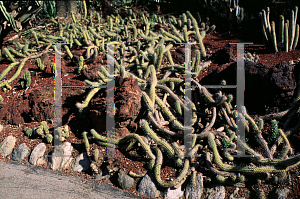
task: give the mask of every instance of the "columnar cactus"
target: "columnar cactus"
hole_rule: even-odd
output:
[[[279,35],[278,40],[276,37],[275,23],[272,20],[271,24],[269,20],[270,9],[268,6],[266,11],[263,9],[260,15],[262,19],[262,26],[264,37],[265,42],[267,47],[270,47],[274,52],[278,52],[277,44],[277,40],[281,43],[284,43],[284,50],[287,52],[291,50],[296,48],[298,42],[299,34],[299,24],[295,23],[297,22],[297,18],[298,8],[299,7],[295,6],[295,9],[291,11],[290,15],[290,19],[285,22],[284,21],[284,16],[282,15],[279,16]]]

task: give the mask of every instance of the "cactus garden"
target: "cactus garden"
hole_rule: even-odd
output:
[[[259,4],[260,10],[238,1],[197,1],[198,9],[182,5],[182,9],[175,6],[173,11],[168,5],[168,1],[140,3],[133,1],[77,1],[77,12],[69,11],[62,17],[55,15],[55,1],[46,1],[37,10],[36,17],[28,20],[17,18],[9,5],[0,1],[1,12],[4,20],[0,31],[1,43],[0,72],[0,142],[10,135],[17,137],[16,146],[25,143],[32,151],[39,143],[46,143],[45,158],[39,165],[45,168],[52,168],[47,159],[55,150],[55,143],[71,143],[73,149],[70,155],[74,160],[84,152],[88,167],[83,171],[73,171],[74,163],[61,171],[67,175],[80,175],[90,180],[107,183],[142,197],[168,198],[168,189],[179,189],[183,193],[176,198],[209,198],[209,188],[217,184],[225,187],[224,198],[276,198],[278,189],[288,189],[289,198],[299,198],[300,128],[300,58],[298,2],[294,1]],[[141,181],[148,175],[152,175],[157,189],[153,196],[140,190]],[[133,179],[131,186],[125,186],[119,181],[121,171]],[[192,197],[192,190],[197,188],[200,175],[203,180],[204,192]],[[244,84],[243,103],[238,102],[237,88]],[[237,76],[241,61],[244,65],[244,82]],[[0,156],[0,161],[11,161],[12,155]],[[61,93],[55,91],[59,77],[61,80]],[[243,52],[239,54],[239,43],[245,43]],[[57,129],[56,120],[60,115],[62,123]],[[61,96],[61,102],[56,101],[55,93]],[[22,163],[30,164],[28,157],[23,159]]]

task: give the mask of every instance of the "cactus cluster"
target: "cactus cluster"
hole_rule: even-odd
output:
[[[254,54],[252,54],[249,52],[248,52],[244,54],[244,59],[248,61],[255,62],[257,63],[259,59],[259,56]]]
[[[264,38],[266,46],[271,49],[275,52],[278,52],[278,43],[282,44],[283,46],[282,48],[287,52],[297,47],[299,36],[299,24],[297,24],[297,20],[298,8],[299,7],[295,6],[294,10],[290,11],[290,18],[285,20],[283,15],[279,15],[279,25],[278,32],[276,32],[275,26],[275,22],[273,21],[272,20],[270,24],[269,14],[270,16],[270,9],[268,6],[266,10],[263,9],[260,13],[260,15],[262,19],[262,31],[264,35]],[[278,37],[275,37],[277,33]]]
[[[63,126],[62,128],[60,127],[57,128],[55,133],[54,136],[55,134],[54,138],[57,140],[61,141],[61,142],[65,141],[66,138],[69,138],[69,126],[67,125]]]
[[[47,143],[51,144],[53,142],[53,138],[57,139],[58,140],[63,141],[67,138],[69,137],[69,129],[68,125],[66,125],[61,128],[57,128],[58,134],[57,133],[54,137],[51,132],[50,134],[49,127],[46,121],[42,121],[39,126],[32,128],[34,129],[26,127],[23,131],[26,136],[30,138],[30,137],[34,136],[38,138],[44,139]]]
[[[6,86],[17,78],[27,60],[35,58],[39,69],[44,69],[40,59],[41,54],[33,56],[30,52],[37,46],[44,46],[46,52],[52,45],[45,46],[50,41],[54,43],[58,42],[69,43],[70,47],[65,45],[60,52],[54,45],[55,52],[73,57],[72,50],[80,48],[86,50],[86,56],[80,56],[77,73],[81,72],[84,67],[95,61],[97,55],[101,54],[114,63],[114,73],[110,74],[103,65],[97,73],[100,79],[96,82],[85,80],[86,86],[92,88],[82,103],[75,103],[80,112],[87,107],[90,101],[100,90],[99,86],[105,85],[109,82],[114,80],[114,76],[119,75],[124,78],[129,77],[136,79],[142,91],[142,98],[144,114],[140,121],[137,133],[132,133],[121,139],[114,139],[100,135],[92,129],[93,141],[99,145],[109,147],[125,145],[127,150],[136,147],[143,149],[149,160],[148,169],[154,172],[156,180],[161,187],[178,187],[183,184],[191,173],[195,174],[193,164],[199,160],[199,155],[205,154],[208,168],[216,175],[216,179],[224,183],[231,182],[236,183],[246,180],[245,175],[250,175],[258,173],[283,173],[300,163],[300,155],[293,155],[288,137],[299,129],[300,122],[294,122],[299,120],[299,98],[287,112],[263,116],[255,120],[249,116],[247,112],[241,113],[237,111],[233,103],[233,95],[223,93],[221,89],[213,92],[200,85],[194,77],[210,63],[202,61],[207,57],[203,39],[208,33],[214,30],[216,26],[209,26],[202,21],[199,14],[193,15],[189,11],[182,13],[180,17],[152,15],[151,20],[149,13],[129,10],[128,17],[122,17],[118,14],[108,16],[106,22],[100,23],[102,16],[94,12],[80,20],[71,12],[73,23],[52,20],[52,25],[59,30],[52,35],[44,34],[38,29],[33,29],[22,34],[32,39],[21,43],[15,43],[17,51],[6,49],[5,54],[12,63],[0,76],[0,81],[15,66],[20,64],[12,78],[0,83],[0,87]],[[69,137],[69,127],[58,128],[53,137],[46,123],[42,122],[40,126],[34,131],[28,128],[24,129],[25,135],[32,136],[33,132],[50,143],[55,139],[62,141]],[[190,60],[191,66],[187,66],[182,63],[175,64],[171,52],[178,43],[184,43],[197,44],[200,48],[194,52]],[[280,120],[283,124],[286,114],[290,114],[289,119],[284,126],[278,125],[278,137],[268,145],[263,135],[264,122],[268,122],[273,119]],[[265,152],[263,155],[251,148],[251,142],[246,143],[234,132],[237,130],[236,119],[241,120],[247,132],[254,134],[255,140]],[[168,182],[161,180],[161,168],[165,157],[171,158],[176,168],[181,170],[175,180]],[[250,156],[251,165],[240,165],[233,155],[242,153],[235,146],[242,145]],[[187,73],[192,77],[190,85],[195,87],[191,92],[191,99],[185,96],[187,85],[184,80]],[[88,133],[83,131],[83,137],[86,150],[89,156],[92,151],[90,147]],[[99,151],[94,151],[94,157],[95,163],[99,158]],[[280,154],[275,153],[277,148],[282,142],[283,144]],[[188,144],[184,146],[177,144],[188,138]],[[106,48],[107,43],[114,44],[114,49]],[[294,128],[288,130],[287,123],[293,124]],[[190,117],[190,122],[185,124],[185,117]],[[52,72],[55,73],[55,65],[52,65]],[[93,164],[92,168],[95,172],[97,168]],[[21,63],[16,62],[22,58]],[[184,114],[190,112],[191,116]],[[18,54],[20,50],[24,54]]]
[[[31,83],[31,76],[29,71],[25,71],[27,72],[23,75],[23,80],[21,82],[21,86],[23,89],[29,87]]]

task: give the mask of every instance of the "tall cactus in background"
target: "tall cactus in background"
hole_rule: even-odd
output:
[[[279,16],[279,35],[278,39],[279,43],[284,43],[284,49],[287,53],[290,50],[295,49],[297,45],[299,36],[299,24],[296,24],[297,18],[298,8],[299,7],[295,6],[295,9],[291,11],[290,16],[290,20],[286,20],[286,22],[284,22],[284,16],[282,15]],[[266,46],[272,48],[274,52],[278,52],[275,26],[275,22],[273,20],[270,24],[269,16],[270,12],[270,8],[268,6],[266,11],[264,8],[260,14],[260,15],[262,19],[262,27]]]

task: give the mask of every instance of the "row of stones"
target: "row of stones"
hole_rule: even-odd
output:
[[[55,146],[54,150],[48,161],[44,157],[46,150],[46,145],[43,143],[38,144],[32,151],[29,157],[29,163],[36,165],[46,164],[53,170],[59,171],[71,168],[75,171],[85,171],[89,169],[90,165],[90,161],[86,153],[82,153],[75,158],[75,161],[71,156],[73,148],[70,142],[65,142],[60,145]],[[173,199],[194,199],[201,198],[203,191],[203,177],[200,172],[196,177],[196,186],[191,183],[187,184],[184,191],[182,191],[182,187],[174,188],[169,188],[163,192],[164,198]],[[21,161],[28,157],[30,149],[24,142],[15,148],[16,138],[10,135],[3,140],[0,144],[0,154],[4,157],[12,153],[12,160],[17,161]],[[138,186],[137,190],[140,194],[152,197],[157,197],[161,194],[159,190],[153,174],[149,173],[143,177]],[[207,190],[205,198],[210,199],[225,199],[225,187],[221,185],[216,185]],[[118,171],[118,182],[120,187],[125,190],[129,190],[134,184],[134,179],[128,175],[121,169]],[[104,171],[99,173],[96,179],[101,179],[109,177],[108,172]],[[230,196],[231,199],[236,199],[238,188]]]

